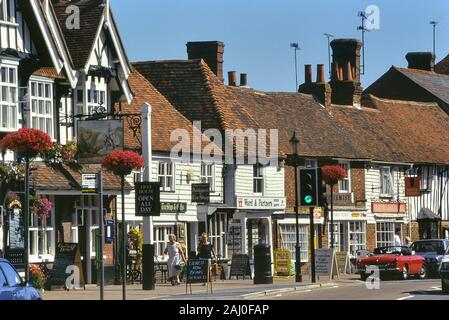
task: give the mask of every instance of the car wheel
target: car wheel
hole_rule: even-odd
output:
[[[442,281],[442,290],[444,294],[449,294],[449,284],[447,283],[443,280]]]
[[[402,268],[401,279],[402,280],[407,280],[409,275],[408,272],[408,268],[409,267],[405,266]]]
[[[419,278],[422,279],[426,279],[427,277],[427,270],[425,266],[423,265],[421,269],[421,273],[419,274]]]

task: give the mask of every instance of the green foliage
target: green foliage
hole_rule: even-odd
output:
[[[143,238],[143,233],[139,230],[136,228],[132,228],[129,232],[128,234],[130,239],[128,240],[133,241],[134,241],[134,245],[136,249],[137,248],[139,252],[142,252]]]

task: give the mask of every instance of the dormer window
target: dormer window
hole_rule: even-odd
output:
[[[38,129],[46,133],[52,138],[54,134],[53,113],[53,84],[51,80],[44,81],[44,80],[33,78],[30,80],[31,114],[31,124],[32,128]]]

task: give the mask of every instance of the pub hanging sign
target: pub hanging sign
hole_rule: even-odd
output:
[[[137,182],[135,185],[135,216],[141,217],[160,216],[161,207],[160,200],[160,184],[157,182]]]

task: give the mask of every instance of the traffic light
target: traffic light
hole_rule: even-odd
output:
[[[319,179],[321,171],[320,169],[301,169],[300,172],[300,200],[301,198],[300,205],[303,207],[315,207],[320,205],[320,198],[321,194],[319,193],[321,190],[321,179]]]

